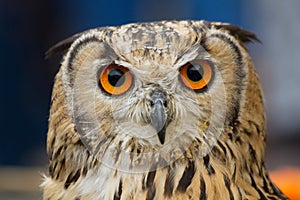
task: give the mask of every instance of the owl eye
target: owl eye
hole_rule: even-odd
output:
[[[133,80],[132,74],[130,73],[129,69],[123,66],[114,64],[112,64],[103,68],[100,74],[99,79],[99,84],[102,90],[111,95],[119,95],[124,93],[129,90],[132,84]]]
[[[184,85],[189,88],[195,91],[196,92],[200,92],[204,89],[206,89],[212,78],[213,74],[212,68],[212,64],[209,62],[205,60],[200,60],[193,62],[189,62],[181,67],[180,70],[180,78]]]

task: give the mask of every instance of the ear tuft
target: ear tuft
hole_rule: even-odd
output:
[[[212,23],[212,26],[216,28],[217,29],[222,29],[228,31],[231,35],[235,37],[239,40],[244,43],[254,42],[258,42],[261,43],[261,42],[255,34],[251,32],[241,28],[241,27],[234,25],[233,25],[226,23]]]
[[[49,58],[54,56],[58,54],[63,54],[68,50],[72,43],[84,33],[86,32],[82,32],[74,35],[62,41],[61,41],[50,48],[45,54],[45,59],[49,59]]]

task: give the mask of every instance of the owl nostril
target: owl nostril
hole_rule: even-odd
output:
[[[152,94],[151,96],[150,105],[152,108],[155,105],[159,104],[165,107],[166,109],[167,107],[168,102],[167,102],[165,94],[161,91],[159,90],[155,90]]]
[[[158,104],[163,105],[163,107],[167,108],[168,104],[166,100],[164,100],[156,99],[155,101],[151,100],[150,102],[150,106],[153,107],[154,107],[154,105]]]
[[[164,107],[167,107],[167,101],[166,99],[163,103]]]
[[[153,107],[154,105],[154,103],[151,99],[150,104],[150,106]]]

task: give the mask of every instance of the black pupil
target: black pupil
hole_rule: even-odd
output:
[[[109,83],[113,86],[118,87],[122,86],[124,84],[125,80],[124,72],[122,70],[118,69],[113,69],[109,71],[108,78]]]
[[[190,65],[187,70],[187,75],[189,79],[195,82],[200,81],[203,77],[204,72],[202,66],[198,64],[192,65],[194,64],[190,64]]]

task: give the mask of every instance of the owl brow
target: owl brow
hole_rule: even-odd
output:
[[[78,43],[74,45],[75,46],[71,49],[70,56],[68,58],[68,64],[67,68],[69,72],[73,71],[73,61],[77,55],[79,51],[78,50],[84,46],[90,43],[91,42],[101,42],[101,40],[94,35],[92,35],[92,36],[79,41]]]
[[[201,57],[207,57],[208,52],[202,45],[198,45],[191,48],[191,49],[187,51],[182,53],[182,55],[178,56],[177,60],[176,60],[174,65],[179,69],[180,67],[188,62],[192,61]]]
[[[218,39],[222,40],[227,43],[236,54],[236,64],[239,66],[241,66],[243,62],[242,61],[243,57],[240,49],[231,39],[224,34],[220,33],[214,33],[208,36],[210,38],[216,37],[214,38],[220,38]],[[207,51],[209,51],[206,47],[205,42],[207,38],[203,40],[202,45]]]

